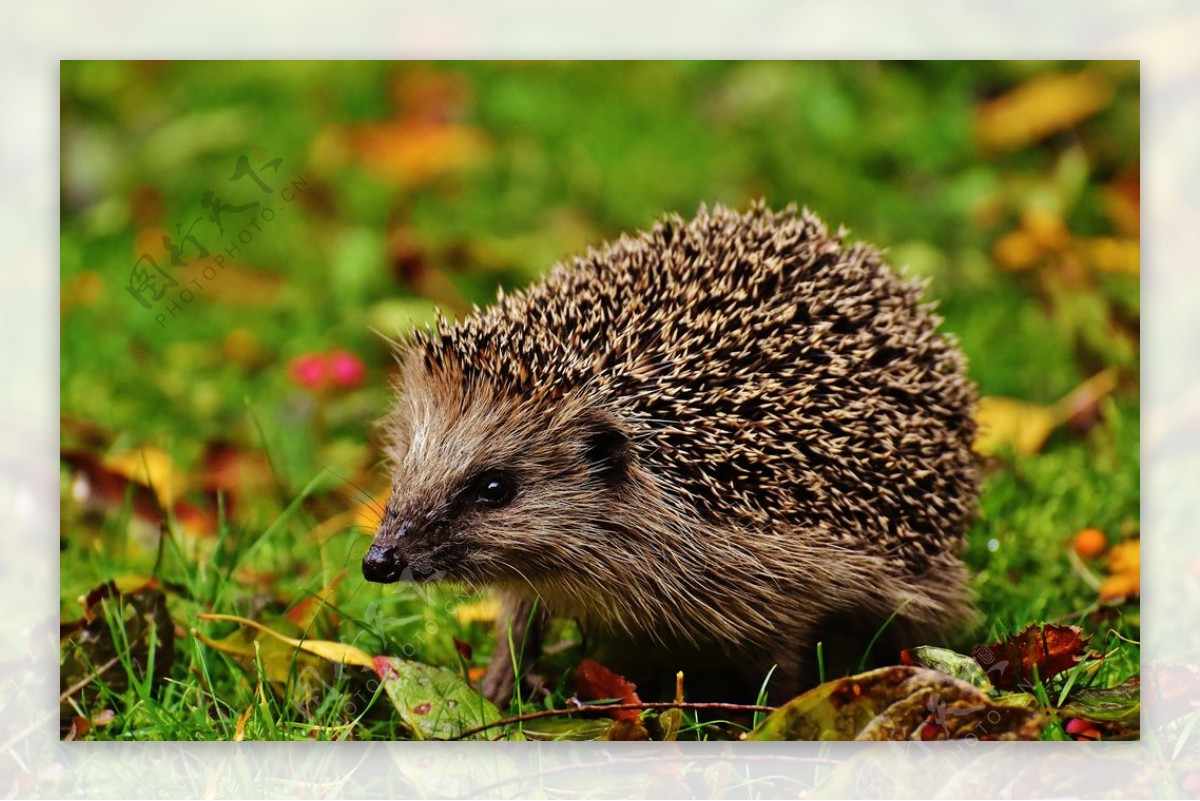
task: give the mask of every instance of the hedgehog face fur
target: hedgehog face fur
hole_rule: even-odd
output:
[[[649,232],[621,239],[551,271],[542,281],[452,325],[442,322],[402,347],[397,405],[388,422],[394,485],[382,525],[362,565],[375,582],[440,576],[497,588],[514,600],[540,597],[550,612],[645,636],[654,643],[713,643],[744,655],[755,670],[776,664],[795,679],[806,650],[832,621],[891,622],[898,640],[928,641],[969,618],[965,575],[957,554],[977,493],[976,463],[971,451],[973,390],[953,342],[936,331],[939,320],[918,300],[923,287],[900,279],[865,245],[846,246],[807,211],[770,212],[760,203],[744,214],[703,208],[692,222],[670,216]]]

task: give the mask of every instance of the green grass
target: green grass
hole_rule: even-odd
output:
[[[239,659],[199,642],[192,629],[213,640],[237,636],[234,624],[199,619],[209,611],[248,617],[280,630],[463,671],[484,665],[494,646],[488,625],[461,622],[454,612],[477,600],[455,587],[369,586],[357,571],[371,533],[352,522],[326,532],[319,526],[386,488],[375,422],[388,407],[389,346],[377,333],[428,320],[436,304],[458,312],[491,298],[497,286],[520,286],[585,245],[649,223],[665,210],[689,214],[701,203],[801,202],[857,237],[889,246],[890,260],[931,281],[929,294],[965,351],[980,392],[1051,404],[1105,366],[1118,370],[1120,385],[1086,433],[1060,428],[1037,454],[990,461],[979,515],[966,541],[982,623],[954,645],[992,642],[1041,621],[1078,624],[1106,656],[1097,670],[1070,672],[1034,689],[1045,702],[1057,702],[1069,686],[1111,686],[1139,673],[1139,605],[1100,606],[1095,589],[1067,557],[1071,537],[1082,527],[1100,528],[1113,544],[1136,535],[1139,523],[1138,277],[1096,273],[1057,260],[1017,273],[999,268],[992,248],[1033,207],[1049,207],[1076,241],[1123,235],[1108,214],[1111,186],[1138,163],[1136,65],[725,63],[644,64],[66,64],[62,67],[63,117],[61,391],[64,446],[105,456],[153,446],[191,486],[190,501],[212,504],[216,530],[203,535],[172,516],[162,533],[133,517],[128,501],[95,511],[78,503],[70,470],[62,471],[61,610],[65,621],[82,614],[76,599],[111,578],[154,573],[166,587],[170,616],[180,630],[168,679],[152,688],[128,658],[117,667],[128,680],[72,698],[86,717],[111,708],[116,718],[85,735],[95,739],[232,739],[239,730],[246,739],[387,739],[406,736],[387,699],[364,672],[316,664],[261,641],[257,656]],[[305,186],[237,256],[235,266],[162,326],[124,290],[133,262],[147,243],[202,214],[205,190],[244,201],[247,184],[227,182],[235,161],[258,144],[282,160],[279,177],[303,176]],[[1048,73],[1090,69],[1112,80],[1113,103],[1069,130],[1006,153],[985,153],[973,135],[977,105],[1000,92]],[[393,181],[337,143],[347,127],[394,118],[450,121],[480,133],[479,161],[418,180]],[[300,353],[352,350],[368,367],[365,384],[317,403],[288,378],[288,363]],[[252,489],[197,493],[207,449],[217,442],[270,460]],[[720,736],[715,714],[687,712],[680,737]],[[328,589],[325,608],[302,628],[285,615]],[[569,692],[561,686],[546,700],[523,698],[510,712],[564,703]],[[549,677],[562,678],[580,654],[575,647],[550,660]],[[213,233],[204,240],[214,253],[229,242]],[[277,276],[273,289],[252,281]]]

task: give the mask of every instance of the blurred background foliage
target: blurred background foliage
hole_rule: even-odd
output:
[[[381,337],[430,321],[437,306],[456,316],[540,275],[555,262],[626,230],[649,227],[664,211],[690,216],[700,204],[806,204],[833,226],[886,248],[891,262],[931,281],[929,293],[966,352],[982,395],[1016,400],[998,408],[1002,427],[1042,414],[1036,431],[994,445],[994,477],[969,549],[989,627],[996,632],[1077,609],[1088,588],[1060,555],[1075,530],[1095,525],[1113,542],[1136,535],[1138,486],[1139,76],[1137,62],[705,62],[687,63],[63,62],[61,72],[61,372],[64,614],[77,614],[76,596],[117,575],[173,568],[188,580],[198,609],[226,605],[242,614],[321,593],[348,608],[380,595],[355,572],[372,520],[363,502],[386,488],[373,424],[388,407],[389,348]],[[295,370],[297,361],[337,351],[366,373],[337,385],[317,386]],[[144,306],[129,289],[138,264],[166,291]],[[304,501],[252,555],[245,551],[291,504]],[[454,660],[445,636],[421,646],[425,658]],[[165,518],[178,546],[160,554],[156,528]],[[1065,406],[1060,401],[1098,373],[1104,380]],[[357,626],[387,646],[390,633],[359,618]],[[229,569],[213,578],[195,565],[222,565]]]

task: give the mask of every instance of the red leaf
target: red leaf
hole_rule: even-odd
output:
[[[1077,664],[1084,652],[1087,639],[1081,636],[1081,629],[1076,626],[1046,625],[1032,625],[1017,635],[990,646],[977,646],[972,649],[972,656],[980,665],[997,688],[1011,690],[1033,684],[1035,665],[1037,678],[1045,681]]]
[[[621,704],[637,704],[642,702],[636,693],[636,686],[620,675],[615,673],[592,659],[583,659],[573,673],[578,696],[584,700],[619,699]],[[618,720],[635,720],[641,716],[637,710],[618,710],[613,712],[613,717]]]

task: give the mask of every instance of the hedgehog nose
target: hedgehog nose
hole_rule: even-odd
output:
[[[362,571],[365,579],[377,583],[393,583],[400,580],[407,565],[404,559],[400,556],[398,547],[373,543],[364,557],[362,563]]]

